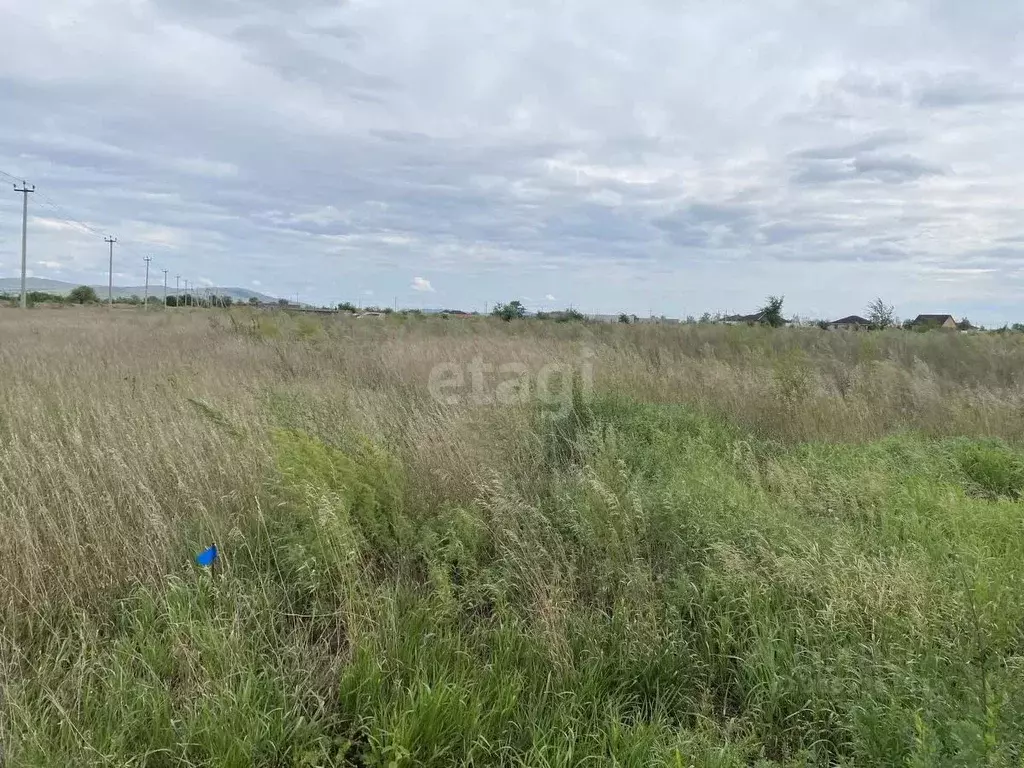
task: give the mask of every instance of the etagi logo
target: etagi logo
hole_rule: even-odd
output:
[[[534,400],[542,405],[545,412],[552,416],[564,416],[572,407],[574,396],[590,399],[594,387],[593,351],[583,347],[578,364],[574,365],[562,362],[553,362],[544,365],[535,371],[523,362],[508,362],[495,365],[478,356],[465,364],[445,363],[434,366],[429,373],[428,390],[435,401],[447,405],[505,405],[526,404]]]

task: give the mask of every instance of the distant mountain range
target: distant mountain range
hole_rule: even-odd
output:
[[[277,298],[248,289],[233,287],[210,287],[198,288],[199,293],[210,292],[219,296],[228,296],[237,301],[247,301],[253,297],[262,302],[276,302]],[[66,294],[81,284],[43,278],[26,278],[26,287],[28,291],[37,291],[58,294]],[[112,290],[115,298],[129,297],[133,295],[141,297],[145,291],[145,286],[120,286],[115,285]],[[0,294],[20,294],[21,286],[20,278],[0,278]],[[108,285],[91,285],[101,299],[106,299],[108,292]],[[150,284],[149,295],[162,296],[163,288],[162,283],[160,285]],[[169,294],[174,294],[174,287],[168,287]]]

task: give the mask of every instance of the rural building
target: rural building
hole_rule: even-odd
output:
[[[719,322],[729,325],[758,325],[766,323],[766,313],[762,311],[753,314],[743,315],[734,314],[722,317]],[[782,324],[786,325],[790,324],[788,320],[782,319]]]
[[[871,322],[864,318],[856,315],[852,315],[835,321],[829,324],[832,329],[843,330],[865,330],[871,328]]]
[[[721,323],[733,325],[749,324],[747,325],[759,324],[763,322],[765,312],[753,313],[755,314],[743,315],[736,314],[726,316],[721,319]]]
[[[921,314],[916,317],[911,326],[917,328],[936,328],[951,329],[955,330],[957,326],[956,322],[952,315],[946,314]]]

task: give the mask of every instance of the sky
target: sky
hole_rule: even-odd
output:
[[[116,236],[114,283],[141,284],[147,254],[153,267],[202,285],[231,285],[322,304],[341,302],[480,310],[516,298],[535,309],[577,307],[586,312],[685,315],[755,310],[769,294],[784,295],[786,314],[829,319],[859,312],[880,295],[902,316],[945,311],[987,324],[1024,321],[1024,5],[1017,0],[760,0],[756,3],[727,0],[432,0],[428,3],[390,0],[0,0],[0,171],[37,185],[29,201],[29,269],[33,276],[102,284],[107,278],[106,232]],[[19,275],[21,196],[0,176],[0,278]]]

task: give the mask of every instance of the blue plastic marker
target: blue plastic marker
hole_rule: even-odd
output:
[[[196,555],[195,560],[197,564],[203,567],[208,567],[212,566],[217,558],[218,552],[217,547],[215,544]]]

